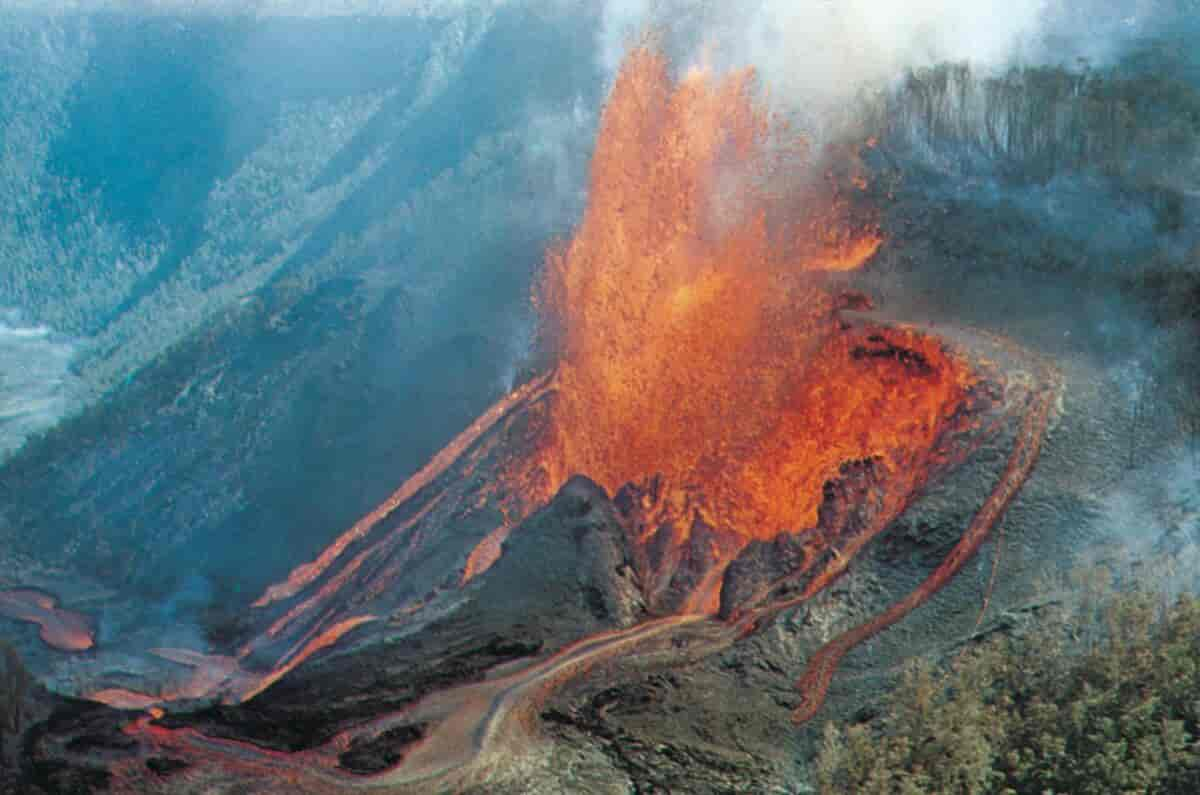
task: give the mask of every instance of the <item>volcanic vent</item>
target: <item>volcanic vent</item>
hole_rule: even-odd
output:
[[[664,58],[650,50],[635,51],[620,74],[603,117],[592,169],[590,203],[575,239],[550,255],[539,293],[550,342],[559,352],[547,427],[537,444],[537,465],[555,486],[574,473],[586,474],[614,494],[630,484],[624,503],[660,504],[653,518],[638,519],[629,539],[648,601],[655,611],[716,613],[726,565],[748,545],[815,530],[825,485],[838,480],[847,465],[870,468],[891,495],[911,495],[950,454],[948,440],[969,427],[986,389],[971,365],[936,339],[911,328],[849,323],[842,310],[870,306],[867,297],[845,292],[830,274],[859,268],[881,243],[870,227],[851,226],[848,201],[829,189],[803,183],[780,189],[779,171],[797,173],[804,147],[754,101],[751,71],[716,79],[695,70],[675,84]],[[907,496],[885,497],[879,519],[896,515]]]
[[[855,180],[812,179],[814,155],[755,99],[752,71],[717,77],[693,70],[676,81],[664,56],[643,48],[630,54],[605,107],[592,167],[589,204],[574,239],[551,250],[536,295],[554,365],[494,405],[379,507],[254,603],[256,628],[227,658],[163,649],[157,653],[198,668],[186,695],[197,696],[197,682],[229,705],[254,700],[321,650],[361,651],[381,639],[421,638],[431,622],[452,621],[474,597],[483,600],[492,577],[512,579],[513,555],[537,552],[520,541],[527,519],[558,492],[588,491],[571,477],[582,474],[612,495],[619,536],[591,542],[586,578],[608,626],[530,664],[456,687],[453,676],[399,701],[368,722],[344,721],[323,734],[325,743],[291,756],[205,735],[240,736],[219,715],[155,726],[161,711],[126,728],[147,753],[164,753],[256,774],[285,770],[308,791],[325,791],[364,781],[345,770],[340,753],[400,730],[421,740],[410,758],[379,765],[371,785],[421,784],[467,770],[497,744],[529,730],[531,704],[603,660],[678,633],[700,632],[699,648],[715,652],[767,624],[778,612],[816,596],[846,571],[859,551],[903,512],[928,484],[964,460],[999,428],[1019,426],[1006,470],[952,552],[911,595],[868,623],[834,640],[810,661],[797,720],[814,714],[842,653],[917,607],[950,579],[977,549],[1033,467],[1058,386],[1052,369],[1004,340],[962,329],[939,332],[873,317],[871,298],[854,290],[853,275],[883,243],[854,198]],[[163,703],[170,695],[105,691],[96,697],[125,706]]]

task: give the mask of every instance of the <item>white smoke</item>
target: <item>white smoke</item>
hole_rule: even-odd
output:
[[[1142,586],[1161,593],[1168,601],[1183,593],[1200,593],[1200,461],[1195,450],[1171,447],[1155,464],[1128,473],[1122,484],[1105,495],[1102,502],[1102,517],[1097,525],[1099,544],[1081,551],[1080,561],[1083,565],[1102,563],[1126,583],[1138,582]]]
[[[982,71],[1001,70],[1017,64],[1057,63],[1083,57],[1094,63],[1116,56],[1123,41],[1151,29],[1165,17],[1162,8],[1173,0],[936,0],[748,0],[734,4],[709,0],[606,0],[598,47],[600,65],[611,74],[618,68],[622,54],[641,31],[685,26],[700,27],[692,59],[719,68],[754,66],[773,99],[823,113],[865,91],[885,88],[910,70],[943,62],[965,62]]]
[[[1027,38],[1036,33],[1046,14],[1048,0],[977,0],[971,3],[952,0],[758,0],[736,4],[717,4],[700,0],[610,0],[606,2],[600,49],[604,66],[614,66],[613,52],[619,52],[632,31],[647,27],[671,26],[673,20],[703,15],[709,21],[702,46],[724,53],[726,58],[758,67],[777,90],[798,89],[807,97],[844,95],[868,84],[887,79],[904,68],[946,60],[965,60],[990,65],[1007,61]]]
[[[15,309],[0,309],[0,460],[21,444],[28,435],[50,428],[62,417],[77,407],[83,397],[84,387],[70,369],[76,351],[75,342],[51,331],[47,326],[27,324]]]
[[[653,7],[652,0],[610,0],[604,4],[599,42],[599,62],[607,74],[614,74],[618,69],[624,54],[630,44],[651,21]]]

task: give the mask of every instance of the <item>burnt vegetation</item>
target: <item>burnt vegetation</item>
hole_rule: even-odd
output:
[[[1001,76],[980,75],[965,64],[943,64],[910,72],[900,92],[879,108],[878,126],[911,144],[932,143],[930,154],[944,165],[964,173],[992,172],[1021,182],[1044,182],[1065,173],[1092,170],[1121,180],[1126,189],[1147,191],[1155,201],[1159,231],[1177,231],[1182,223],[1183,197],[1177,187],[1195,168],[1200,122],[1200,91],[1168,64],[1142,64],[1133,55],[1130,62],[1107,68],[1078,68],[1044,67],[1016,68]],[[1153,53],[1155,44],[1138,51]]]

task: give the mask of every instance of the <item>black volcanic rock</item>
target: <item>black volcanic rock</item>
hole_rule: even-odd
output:
[[[513,531],[495,565],[468,588],[469,600],[450,615],[427,626],[414,637],[392,642],[369,644],[353,653],[318,658],[244,705],[220,705],[173,710],[158,723],[167,728],[193,728],[213,737],[237,740],[273,750],[300,751],[328,742],[336,733],[383,714],[399,710],[430,693],[481,680],[495,666],[540,655],[588,633],[632,625],[644,614],[632,569],[624,555],[624,530],[604,490],[583,477],[569,481],[549,504]],[[96,704],[65,701],[51,718],[31,729],[25,744],[26,781],[46,781],[49,792],[70,792],[76,778],[98,788],[102,769],[81,764],[88,755],[103,752],[106,757],[125,758],[137,748],[120,730],[133,716]],[[403,757],[404,748],[421,737],[420,726],[405,726],[351,746],[340,757],[340,765],[351,772],[368,773],[391,767]],[[151,757],[145,764],[165,778],[179,769],[178,761]],[[74,771],[69,783],[54,783],[69,773],[46,778],[55,766]]]
[[[734,529],[722,526],[704,494],[692,488],[678,488],[658,474],[623,486],[613,500],[629,532],[629,549],[648,608],[657,615],[681,611],[706,578],[741,546],[741,538]]]
[[[106,764],[134,751],[137,744],[120,730],[131,719],[129,715],[96,703],[49,696],[49,716],[28,728],[22,737],[20,765],[16,792],[85,793],[106,791],[110,778]]]
[[[644,614],[644,605],[634,571],[625,551],[625,530],[615,507],[603,489],[584,476],[574,476],[560,490],[553,500],[512,532],[504,545],[501,557],[483,577],[472,606],[489,627],[503,627],[536,619],[542,630],[549,630],[554,641],[569,639],[593,630],[630,626]]]
[[[887,487],[887,469],[877,458],[842,464],[837,478],[825,483],[816,528],[795,534],[783,534],[771,541],[753,541],[730,566],[726,573],[722,590],[720,616],[728,619],[737,609],[751,606],[747,603],[769,584],[780,583],[767,598],[787,598],[802,591],[808,579],[820,572],[831,557],[838,554],[839,541],[870,527],[875,517],[882,508],[882,490]],[[792,576],[803,569],[806,575],[799,577]]]
[[[423,735],[422,726],[404,725],[384,732],[370,740],[361,741],[357,739],[351,742],[350,747],[339,755],[339,766],[352,772],[366,774],[379,772],[395,765],[403,758],[405,748],[420,740]]]

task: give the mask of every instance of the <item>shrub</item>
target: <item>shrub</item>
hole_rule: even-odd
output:
[[[1061,609],[1025,636],[996,638],[967,648],[942,671],[925,661],[912,664],[876,722],[843,727],[827,724],[816,762],[816,781],[822,793],[977,793],[1030,794],[1200,793],[1200,600],[1190,594],[1165,605],[1160,598],[1140,589],[1120,594],[1110,591],[1098,602],[1094,592],[1070,610]]]

